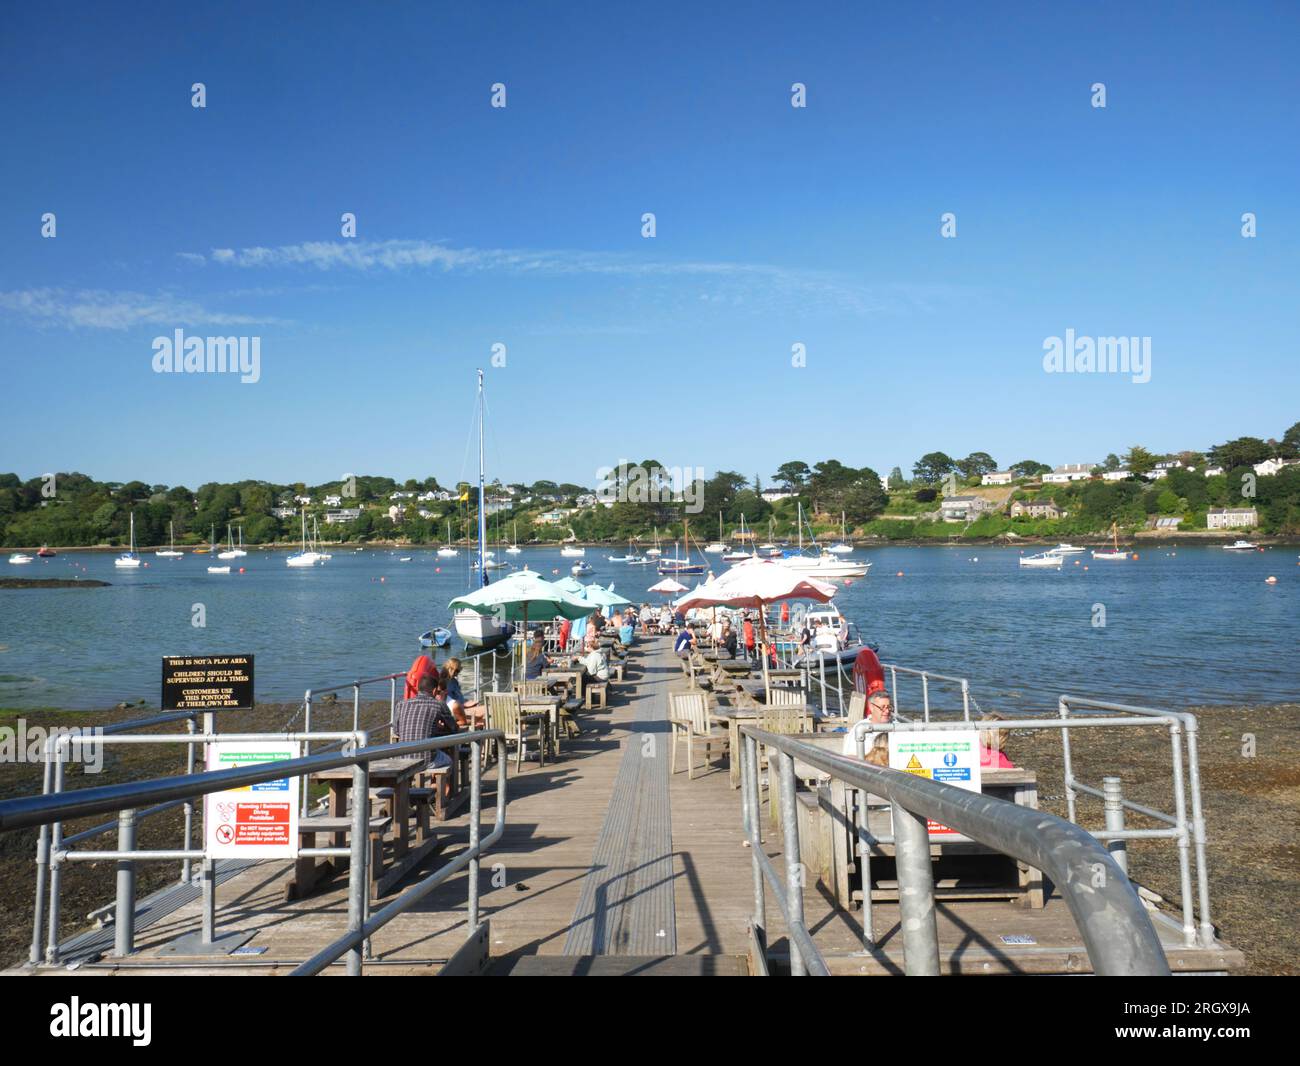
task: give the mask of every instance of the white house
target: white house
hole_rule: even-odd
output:
[[[1058,466],[1052,471],[1042,476],[1042,481],[1046,483],[1066,483],[1074,481],[1089,479],[1096,464],[1090,463],[1081,463],[1077,464],[1065,464]]]
[[[1274,457],[1253,465],[1253,468],[1257,476],[1273,476],[1285,467],[1293,465],[1300,461],[1284,459],[1278,457]]]
[[[405,509],[402,505],[392,504],[388,509],[387,514],[390,520],[395,523],[400,522],[404,516]]]
[[[1127,479],[1131,476],[1130,471],[1124,469],[1119,470],[1103,472],[1102,477],[1104,481],[1118,481]]]
[[[293,507],[274,507],[271,512],[274,517],[281,519],[287,519],[297,516],[297,510]]]
[[[1207,529],[1217,529],[1253,527],[1258,526],[1258,514],[1254,507],[1248,508],[1211,508],[1207,514]]]
[[[770,488],[763,490],[760,494],[761,498],[771,504],[784,499],[793,498],[796,494],[787,490]]]
[[[562,509],[558,509],[540,513],[536,520],[540,524],[551,525],[562,524],[568,519],[569,511]]]
[[[327,525],[334,524],[341,524],[358,519],[361,515],[363,509],[359,508],[352,508],[326,511],[324,518]]]
[[[1008,485],[1012,483],[1014,479],[1014,474],[1010,471],[997,471],[984,474],[981,479],[981,484],[986,486],[991,485]]]

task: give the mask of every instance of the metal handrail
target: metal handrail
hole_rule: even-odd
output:
[[[368,853],[368,766],[374,760],[421,754],[469,743],[473,756],[472,804],[474,816],[469,849],[431,877],[371,919],[373,929],[383,925],[465,865],[470,865],[470,936],[477,932],[477,865],[482,851],[496,842],[503,831],[506,796],[506,763],[503,731],[490,730],[359,748],[349,752],[319,754],[248,767],[87,788],[69,792],[57,791],[0,801],[0,832],[33,827],[59,826],[67,820],[112,812],[133,812],[144,804],[161,806],[211,793],[348,766],[353,767],[353,822],[350,853],[349,930],[345,945],[321,967],[347,952],[349,974],[361,974],[361,946],[369,935],[362,930],[369,892],[366,877]],[[498,784],[496,826],[486,839],[479,840],[477,824],[481,793],[480,745],[488,740],[498,743]],[[55,742],[55,779],[61,785],[64,752],[69,745],[94,742],[96,738],[63,737]],[[103,854],[105,858],[120,858],[137,855],[135,851]],[[54,850],[62,846],[56,832]],[[157,738],[158,742],[188,738]]]
[[[1147,912],[1122,869],[1092,834],[1061,818],[995,798],[844,757],[795,739],[746,725],[739,727],[748,749],[742,758],[742,770],[748,779],[744,805],[755,869],[755,926],[763,926],[762,880],[776,881],[762,865],[766,858],[756,840],[758,833],[758,744],[779,751],[783,780],[781,803],[790,889],[776,894],[791,932],[793,972],[825,972],[825,962],[805,934],[801,891],[792,891],[797,880],[798,832],[793,793],[793,758],[798,758],[848,785],[888,799],[893,805],[905,965],[907,974],[937,974],[940,970],[927,819],[942,823],[970,839],[1044,871],[1060,889],[1072,913],[1096,973],[1104,975],[1169,975],[1169,966]]]

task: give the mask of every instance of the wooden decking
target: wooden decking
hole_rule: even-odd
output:
[[[689,780],[684,770],[668,773],[667,693],[684,682],[666,639],[643,643],[608,709],[582,718],[593,731],[565,745],[560,761],[511,773],[505,835],[480,869],[480,912],[489,922],[496,973],[743,973],[752,904],[752,865],[741,827],[740,793],[730,787],[725,761]],[[261,862],[229,875],[218,891],[218,931],[248,930],[247,949],[263,949],[259,955],[183,958],[167,946],[200,926],[198,899],[159,909],[163,914],[136,932],[137,953],[125,960],[89,959],[75,972],[110,974],[182,972],[271,975],[286,972],[346,930],[346,876],[336,878],[306,899],[287,902],[284,885],[293,873],[289,862]],[[1002,902],[940,903],[941,952],[948,973],[1087,972],[1088,960],[1065,906],[1057,898],[1038,911]],[[460,873],[376,934],[366,970],[374,974],[432,973],[467,938],[466,874]],[[876,904],[877,949],[863,954],[858,916],[837,909],[824,889],[811,884],[805,892],[808,922],[835,973],[902,973],[902,951],[896,907]],[[1240,954],[1224,946],[1214,950],[1180,949],[1177,932],[1160,926],[1174,970],[1227,970],[1241,967]],[[438,825],[445,846],[421,868],[430,871],[466,845],[468,817]],[[769,893],[767,911],[769,945],[778,957],[786,946],[784,925]],[[495,770],[485,779],[484,828],[491,824]],[[416,872],[373,907],[383,906],[420,876]],[[1032,937],[1033,945],[1007,946],[1002,936]]]

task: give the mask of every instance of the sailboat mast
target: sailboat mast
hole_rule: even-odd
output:
[[[487,586],[489,582],[485,561],[486,521],[485,504],[484,439],[483,370],[478,368],[479,461],[479,512],[478,516],[479,568],[482,586]]]

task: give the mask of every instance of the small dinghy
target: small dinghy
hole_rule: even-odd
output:
[[[448,647],[452,637],[451,631],[443,627],[436,627],[419,635],[419,643],[421,647]]]

